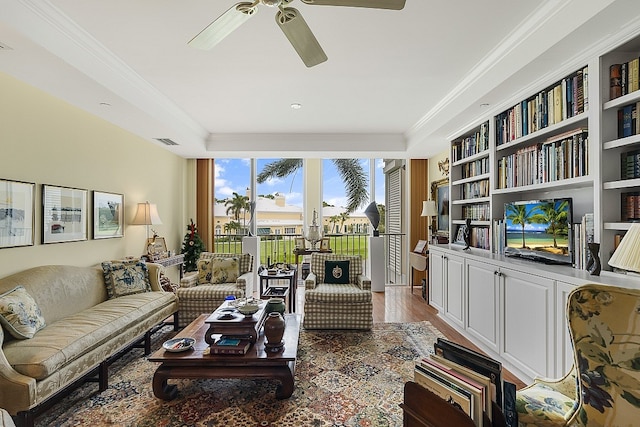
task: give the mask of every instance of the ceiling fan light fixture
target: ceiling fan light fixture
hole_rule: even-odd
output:
[[[269,7],[278,7],[282,2],[282,0],[261,0],[261,3]]]
[[[246,2],[238,3],[230,8],[213,22],[206,27],[198,34],[194,38],[188,42],[189,45],[196,48],[206,50],[211,49],[250,18],[257,12],[257,7],[258,1],[252,3]]]

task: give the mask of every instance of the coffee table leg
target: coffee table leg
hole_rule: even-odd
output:
[[[178,392],[176,385],[171,385],[167,382],[170,377],[170,368],[166,368],[161,365],[161,366],[157,368],[156,372],[154,373],[152,385],[154,395],[159,398],[165,400],[172,400],[177,396]]]
[[[280,381],[281,384],[278,385],[276,389],[276,399],[286,399],[292,396],[294,389],[294,375],[291,368],[283,366],[278,368],[275,372],[274,378]]]

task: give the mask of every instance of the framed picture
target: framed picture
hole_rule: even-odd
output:
[[[295,248],[298,249],[305,249],[306,247],[306,241],[304,237],[299,237],[295,238]]]
[[[431,186],[432,200],[436,201],[437,213],[435,218],[436,226],[435,230],[438,235],[445,236],[449,235],[449,178],[445,178],[440,180],[433,182]]]
[[[43,184],[42,189],[43,223],[42,240],[43,244],[87,240],[87,208],[88,190],[55,186]]]
[[[121,194],[96,191],[93,191],[93,239],[118,238],[124,236],[124,196]]]
[[[416,246],[413,251],[413,252],[423,254],[425,250],[427,247],[427,241],[425,240],[419,240]]]
[[[35,183],[24,182],[0,179],[0,248],[5,248],[23,246],[31,246],[34,244],[35,210]]]
[[[330,249],[330,239],[325,237],[326,238],[322,238],[320,245],[320,250],[323,251],[329,251]]]
[[[167,251],[167,247],[164,237],[156,237],[147,239],[147,253],[155,259],[165,257]]]

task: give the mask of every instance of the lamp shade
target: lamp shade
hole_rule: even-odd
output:
[[[608,262],[609,265],[616,268],[627,271],[640,272],[640,224],[635,224],[634,222],[626,233],[612,256]]]
[[[421,215],[422,217],[429,216],[436,216],[437,214],[437,210],[435,201],[431,200],[427,200],[429,201],[423,201],[423,205]]]
[[[152,225],[163,224],[158,214],[157,208],[156,204],[152,204],[148,202],[144,202],[142,203],[138,203],[136,212],[131,224],[136,225]]]

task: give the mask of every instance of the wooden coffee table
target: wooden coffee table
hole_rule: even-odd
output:
[[[262,378],[278,380],[280,383],[276,390],[276,398],[285,399],[292,395],[294,388],[294,376],[300,326],[300,315],[292,314],[285,315],[286,327],[283,339],[285,348],[279,353],[265,353],[265,338],[263,333],[259,334],[256,341],[244,355],[231,355],[203,354],[204,350],[209,348],[209,344],[204,339],[210,326],[205,322],[209,315],[203,314],[179,333],[176,338],[191,337],[197,339],[194,348],[183,352],[169,352],[161,348],[148,358],[151,362],[161,362],[153,376],[153,391],[155,396],[164,400],[172,400],[178,393],[176,385],[168,384],[168,380],[180,378],[204,379],[251,378]]]

